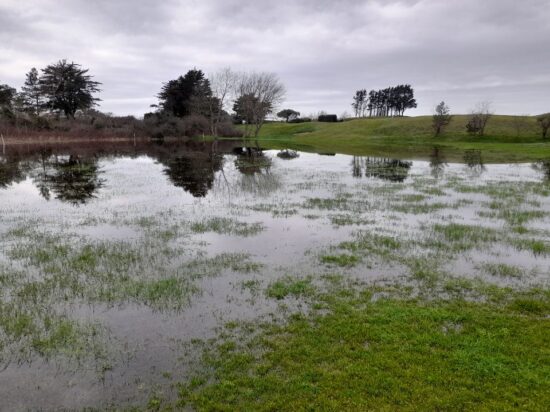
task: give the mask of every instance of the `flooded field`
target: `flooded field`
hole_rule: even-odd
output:
[[[484,164],[482,152],[465,151],[462,163],[449,163],[437,147],[428,160],[413,160],[265,150],[228,141],[211,143],[115,145],[100,149],[84,146],[8,147],[0,162],[0,410],[15,410],[145,405],[152,397],[177,398],[177,384],[201,366],[198,342],[217,336],[222,325],[266,319],[283,323],[289,314],[309,311],[311,291],[324,289],[336,275],[355,285],[397,285],[415,295],[430,298],[458,295],[477,301],[488,298],[482,291],[495,286],[507,290],[547,290],[550,272],[550,162],[522,164]]]

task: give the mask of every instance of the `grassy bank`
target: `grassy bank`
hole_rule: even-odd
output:
[[[354,119],[339,123],[324,123],[316,122],[296,124],[268,123],[262,128],[259,139],[262,146],[268,148],[292,148],[297,150],[358,155],[376,155],[403,158],[429,158],[433,151],[434,146],[440,146],[449,160],[461,160],[464,150],[482,150],[486,162],[519,161],[532,161],[550,158],[550,142],[542,140],[540,131],[535,117],[509,116],[494,116],[489,120],[484,137],[472,136],[466,132],[467,115],[456,115],[441,136],[434,137],[431,120],[431,116],[371,119]]]
[[[326,410],[547,410],[550,400],[547,389],[550,384],[549,343],[549,296],[495,289],[486,296],[488,303],[468,302],[462,299],[425,301],[409,297],[396,298],[396,294],[407,295],[405,290],[339,288],[315,297],[312,313],[295,315],[284,325],[268,324],[244,327],[235,333],[235,325],[228,325],[225,337],[205,351],[205,360],[213,372],[199,375],[180,388],[180,406],[190,405],[199,410],[286,410],[291,411]],[[259,334],[251,340],[242,337],[250,335],[252,330]]]

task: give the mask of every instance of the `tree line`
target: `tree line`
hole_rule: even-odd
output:
[[[105,117],[113,118],[94,109],[100,100],[97,95],[100,91],[101,84],[93,79],[88,70],[76,63],[61,60],[40,70],[33,68],[27,73],[24,85],[19,92],[14,88],[0,83],[0,119],[15,127],[22,125],[37,128],[50,128],[52,120],[76,120],[88,122],[88,126],[98,129],[117,123],[131,123],[134,134],[140,128],[157,137],[205,134],[230,136],[242,134],[246,137],[257,136],[266,119],[284,99],[285,87],[274,73],[260,72],[235,72],[227,67],[207,77],[203,71],[195,68],[175,79],[165,82],[157,95],[158,104],[153,105],[154,111],[145,114],[141,123],[132,116],[118,117],[119,122],[106,121]],[[244,124],[243,133],[231,127],[235,123]]]
[[[94,109],[100,100],[97,95],[100,91],[101,83],[97,81],[79,64],[65,60],[60,60],[40,70],[33,68],[25,75],[25,81],[19,92],[14,88],[0,83],[0,121],[17,127],[21,125],[42,129],[52,128],[51,121],[78,120],[92,130],[120,128],[129,133],[160,137],[205,135],[235,137],[258,137],[261,127],[285,97],[285,87],[274,73],[260,72],[234,72],[229,67],[207,76],[201,69],[193,68],[175,79],[165,82],[157,95],[158,104],[152,105],[153,111],[144,115],[143,122],[131,116],[117,117],[102,113]],[[358,89],[353,97],[352,107],[356,117],[373,117],[404,116],[405,110],[417,107],[414,90],[409,83],[379,90]],[[492,115],[489,103],[481,103],[470,114],[466,127],[467,133],[483,136],[487,124]],[[440,135],[452,120],[449,107],[442,101],[435,109],[432,123],[435,136]],[[300,113],[292,108],[279,111],[276,115],[287,122],[311,121],[311,118],[300,118]],[[550,127],[550,113],[536,117],[544,139]],[[337,116],[322,113],[317,117],[318,121],[338,121]],[[243,125],[240,129],[233,128],[235,124]]]
[[[367,93],[366,89],[357,90],[353,98],[352,106],[355,117],[365,117],[368,112],[368,117],[404,116],[405,110],[417,107],[417,103],[414,97],[414,89],[408,84],[377,90],[372,90]]]

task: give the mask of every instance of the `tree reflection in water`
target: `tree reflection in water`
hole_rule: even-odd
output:
[[[407,177],[412,164],[410,161],[404,161],[396,159],[369,157],[360,157],[354,156],[352,159],[352,176],[357,177],[363,176],[377,178],[394,182],[403,182]]]
[[[436,178],[440,178],[443,174],[445,169],[448,165],[444,156],[441,147],[435,146],[432,151],[430,158],[430,163],[431,175]]]
[[[272,173],[271,169],[272,165],[272,159],[266,155],[262,149],[247,147],[245,148],[237,148],[233,151],[236,156],[235,161],[235,167],[241,174],[239,182],[239,186],[242,191],[261,195],[265,195],[279,189],[281,185],[278,176]]]
[[[464,162],[467,166],[471,173],[478,176],[485,172],[486,168],[483,162],[481,151],[477,150],[469,149],[464,152],[463,158]]]
[[[543,181],[549,183],[550,183],[550,159],[545,159],[547,160],[543,160],[533,163],[532,165],[533,169],[534,169],[541,172],[542,173]]]
[[[223,155],[211,152],[202,152],[192,151],[187,154],[181,154],[173,158],[160,160],[166,166],[164,172],[175,186],[182,188],[194,197],[205,197],[212,188],[216,172],[222,168],[223,162]]]
[[[18,183],[26,179],[26,171],[23,165],[18,157],[10,157],[0,156],[0,188],[6,188],[13,183]]]
[[[84,204],[96,196],[97,191],[103,186],[104,180],[100,179],[101,172],[97,164],[97,158],[84,159],[72,154],[67,158],[49,157],[44,153],[40,160],[40,167],[33,172],[33,181],[39,190],[40,194],[48,201],[51,197],[52,192],[58,200],[76,205]]]

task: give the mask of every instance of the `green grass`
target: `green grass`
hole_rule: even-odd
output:
[[[355,265],[361,260],[357,256],[353,255],[345,254],[340,254],[338,255],[324,255],[320,257],[321,262],[325,264],[341,266],[342,267],[350,267]]]
[[[222,217],[215,217],[202,220],[202,221],[193,223],[191,226],[191,230],[196,233],[214,232],[218,234],[224,234],[244,237],[257,235],[265,229],[262,223],[253,223],[241,222],[234,219]]]
[[[484,263],[481,268],[484,272],[492,276],[500,277],[515,278],[521,278],[524,274],[524,270],[520,267],[512,265],[501,263]]]
[[[355,119],[338,123],[323,123],[317,122],[297,124],[268,123],[263,126],[258,140],[262,147],[275,149],[288,148],[305,151],[313,151],[323,153],[342,153],[356,155],[371,155],[390,156],[394,158],[418,158],[429,159],[432,154],[434,146],[439,146],[447,161],[463,160],[464,150],[481,150],[484,162],[525,161],[540,160],[550,158],[550,142],[542,140],[535,117],[524,117],[526,126],[520,133],[519,138],[514,124],[514,116],[495,115],[488,122],[485,137],[471,136],[466,132],[467,115],[456,115],[449,126],[441,136],[434,138],[431,126],[431,116],[407,117],[401,118]]]
[[[306,315],[295,315],[284,325],[270,323],[259,328],[260,334],[251,340],[235,337],[220,342],[206,352],[204,360],[214,373],[200,376],[180,386],[180,405],[204,411],[255,410],[259,411],[366,410],[392,411],[459,410],[469,411],[518,410],[543,411],[550,405],[550,336],[547,332],[550,325],[548,302],[518,299],[506,306],[460,301],[433,301],[428,303],[407,299],[372,299],[372,293],[346,291],[321,297],[323,310]]]
[[[270,284],[267,289],[266,292],[267,297],[279,300],[283,299],[289,296],[299,297],[310,296],[314,293],[315,289],[310,278],[306,278],[302,279],[286,276]]]

